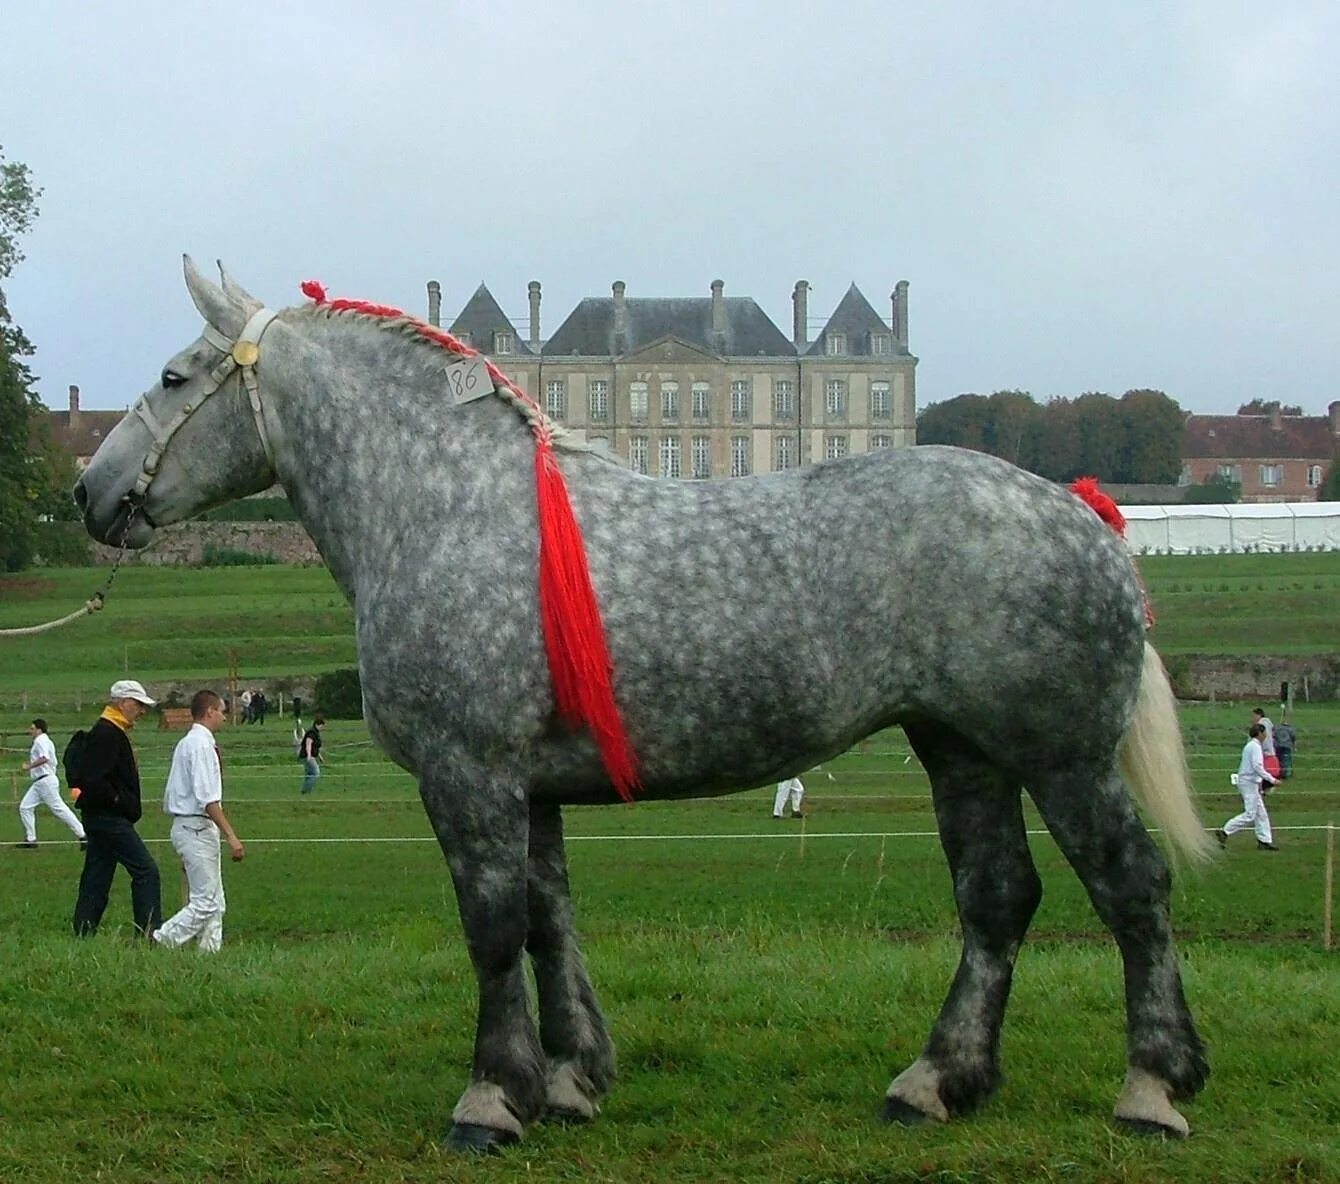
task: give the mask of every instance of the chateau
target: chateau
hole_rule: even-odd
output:
[[[456,337],[483,353],[545,408],[550,417],[591,442],[603,442],[635,471],[649,475],[701,479],[778,471],[844,455],[915,444],[915,357],[908,350],[908,283],[899,281],[891,296],[890,321],[885,322],[853,283],[812,342],[807,337],[809,284],[799,280],[793,291],[793,332],[789,340],[751,297],[727,297],[719,279],[704,298],[641,298],[628,296],[624,282],[614,282],[610,296],[583,298],[547,340],[540,332],[541,284],[529,283],[529,331],[522,336],[483,283],[448,327]],[[428,283],[428,321],[441,325],[440,284]]]

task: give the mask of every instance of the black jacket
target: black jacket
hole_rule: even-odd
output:
[[[134,824],[142,816],[141,787],[137,764],[129,738],[120,727],[101,717],[88,732],[88,738],[77,769],[70,779],[81,791],[76,804],[81,813],[100,812],[122,816]]]

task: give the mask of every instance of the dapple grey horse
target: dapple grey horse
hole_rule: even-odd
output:
[[[928,774],[962,928],[962,960],[922,1054],[888,1086],[883,1112],[893,1122],[944,1120],[982,1104],[999,1082],[998,1045],[1016,954],[1041,895],[1020,806],[1025,787],[1119,946],[1126,976],[1127,1074],[1114,1113],[1131,1128],[1184,1135],[1188,1126],[1171,1101],[1197,1093],[1209,1067],[1184,999],[1169,921],[1169,869],[1132,805],[1137,798],[1176,847],[1200,857],[1208,844],[1192,805],[1170,684],[1145,635],[1140,581],[1123,543],[1071,493],[991,457],[939,446],[885,451],[747,479],[700,482],[648,479],[572,442],[556,452],[585,541],[613,660],[616,696],[639,764],[644,799],[718,795],[789,777],[878,730],[900,723]],[[532,435],[507,398],[458,403],[445,394],[443,348],[423,339],[412,320],[309,306],[272,314],[224,275],[220,288],[186,265],[187,288],[207,325],[103,443],[75,491],[89,530],[100,541],[145,545],[155,529],[280,481],[354,611],[366,722],[380,746],[414,776],[450,870],[479,987],[472,1079],[453,1111],[452,1144],[477,1149],[514,1140],[543,1115],[591,1119],[615,1072],[614,1051],[573,930],[560,811],[564,804],[616,801],[591,737],[558,725],[537,606],[537,530]],[[527,1001],[523,954],[530,953],[538,994],[538,1032]]]

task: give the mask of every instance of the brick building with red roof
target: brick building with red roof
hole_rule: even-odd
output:
[[[1340,451],[1340,401],[1331,402],[1326,416],[1283,415],[1278,409],[1268,415],[1188,415],[1182,445],[1181,485],[1199,484],[1216,475],[1227,477],[1241,485],[1241,501],[1262,503],[1316,500],[1321,483]]]

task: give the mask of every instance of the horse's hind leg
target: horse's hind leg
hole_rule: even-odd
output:
[[[955,733],[936,724],[907,725],[909,739],[930,776],[940,836],[950,866],[964,945],[955,978],[923,1052],[887,1089],[884,1118],[905,1123],[936,1119],[942,1121],[980,1105],[999,1084],[998,1045],[1017,951],[1043,892],[1032,861],[1021,811],[1021,786]]]
[[[1210,1068],[1184,998],[1169,918],[1170,875],[1166,862],[1139,819],[1122,779],[1112,771],[1073,770],[1031,778],[1029,789],[1051,833],[1084,884],[1095,909],[1116,940],[1123,959],[1127,1016],[1127,1078],[1114,1112],[1119,1122],[1131,1129],[1185,1136],[1189,1127],[1169,1098],[1190,1098],[1203,1086]]]
[[[568,883],[560,806],[532,803],[530,814],[530,840],[528,870],[529,932],[525,943],[532,959],[538,996],[541,1044],[548,1059],[545,1102],[548,1115],[565,1120],[587,1121],[599,1111],[598,1100],[607,1091],[616,1069],[614,1051],[576,939]]]
[[[469,781],[447,783],[425,777],[420,792],[450,868],[463,927],[478,982],[478,1018],[471,1083],[455,1106],[449,1144],[460,1149],[485,1151],[520,1138],[527,1124],[541,1113],[544,1095],[543,1057],[529,1011],[522,955],[527,932],[527,810],[520,784],[504,783],[499,776],[481,774]]]

